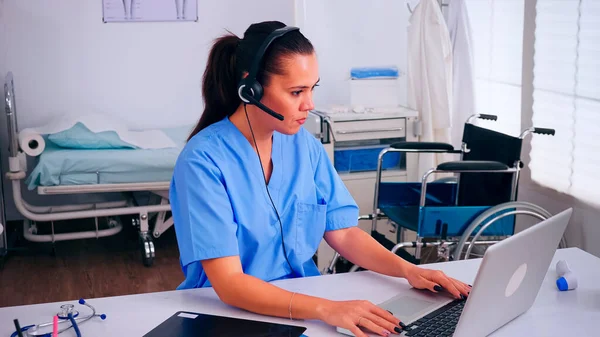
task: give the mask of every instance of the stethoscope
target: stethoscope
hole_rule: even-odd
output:
[[[80,316],[80,313],[74,309],[74,304],[65,304],[60,306],[60,312],[57,314],[59,326],[64,323],[70,322],[71,324],[68,326],[58,330],[59,334],[71,328],[75,330],[77,337],[81,337],[78,325],[87,321],[94,317],[99,316],[103,321],[107,316],[104,314],[96,314],[95,308],[87,303],[84,299],[80,299],[78,304],[84,305],[91,309],[92,313],[86,316]],[[54,322],[48,322],[44,323],[25,326],[20,329],[24,336],[53,337],[51,332],[44,332],[40,331],[41,328],[53,326]],[[20,334],[16,330],[10,337],[16,337]]]

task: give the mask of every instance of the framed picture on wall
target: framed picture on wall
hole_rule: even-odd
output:
[[[102,0],[103,4],[103,20],[105,23],[114,22],[163,22],[167,21],[194,22],[198,20],[197,5],[197,0]]]

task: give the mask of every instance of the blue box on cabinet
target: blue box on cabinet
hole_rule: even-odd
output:
[[[368,147],[346,148],[339,149],[334,151],[334,166],[338,173],[362,172],[369,171],[377,171],[377,163],[380,152],[388,146],[377,146],[375,147]],[[382,170],[399,168],[402,162],[402,153],[398,152],[392,152],[386,154],[383,159],[382,166]]]

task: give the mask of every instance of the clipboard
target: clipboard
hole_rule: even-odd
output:
[[[178,311],[151,331],[144,335],[144,337],[161,337],[165,336],[176,337],[237,337],[241,336],[246,337],[301,337],[306,329],[305,327],[242,319],[183,311]]]

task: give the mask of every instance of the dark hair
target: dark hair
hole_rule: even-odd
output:
[[[264,40],[270,33],[279,28],[286,27],[283,23],[274,20],[253,24],[246,30],[242,39],[231,33],[220,37],[216,39],[210,51],[203,77],[202,93],[204,102],[204,111],[198,123],[188,138],[188,140],[205,128],[234,113],[241,102],[236,89],[244,71],[248,71],[258,49]],[[266,51],[257,74],[257,79],[263,86],[268,84],[271,74],[284,75],[284,70],[282,64],[282,58],[293,54],[300,54],[305,55],[314,53],[314,49],[310,41],[299,31],[294,31],[284,35],[273,42]]]

